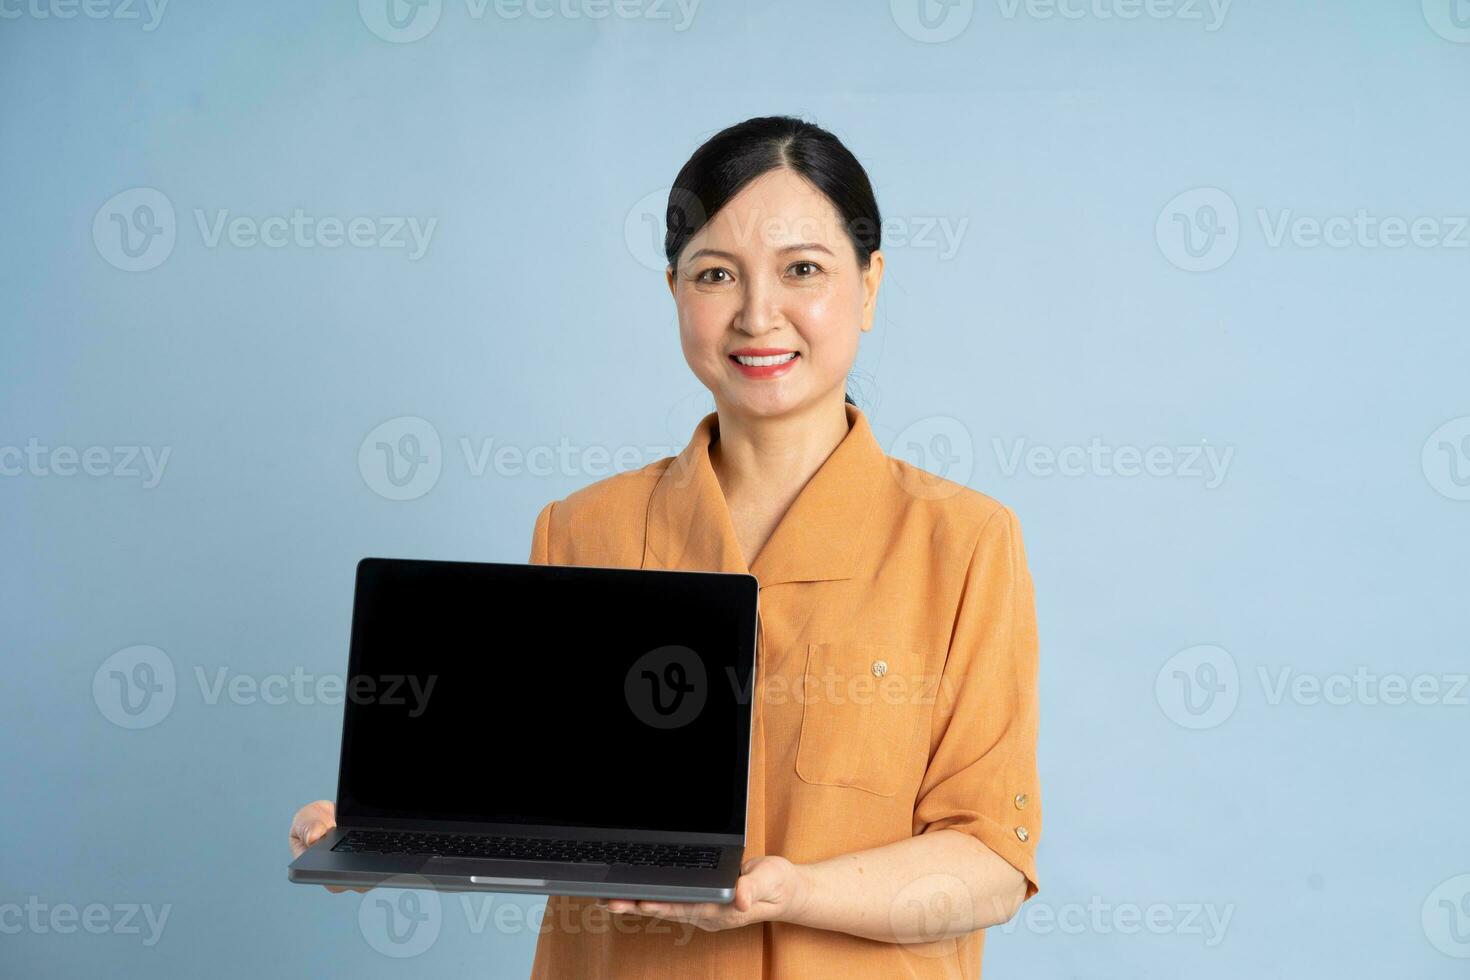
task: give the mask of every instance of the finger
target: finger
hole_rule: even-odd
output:
[[[297,837],[304,828],[319,825],[329,828],[335,825],[335,805],[330,801],[323,800],[309,804],[301,808],[294,816],[291,829],[291,837]]]
[[[670,915],[683,921],[695,922],[720,920],[728,915],[729,907],[713,903],[689,903],[675,906]]]
[[[723,910],[713,903],[670,903],[654,901],[643,901],[638,903],[640,911],[647,915],[685,922],[695,922],[714,919],[720,916]]]
[[[737,880],[731,905],[735,910],[741,913],[746,913],[753,907],[755,898],[755,884],[754,879],[742,876]]]
[[[613,913],[634,914],[638,913],[637,903],[629,900],[608,900],[604,906]]]
[[[293,854],[293,858],[300,857],[316,838],[308,836],[311,828],[299,826],[293,826],[290,831],[289,842]]]
[[[700,920],[701,916],[696,913],[696,906],[684,903],[670,903],[645,901],[639,903],[639,911],[647,916],[667,921],[692,923]]]
[[[329,830],[335,825],[314,817],[305,817],[295,822],[292,827],[290,835],[293,845],[299,845],[303,851],[314,844]]]

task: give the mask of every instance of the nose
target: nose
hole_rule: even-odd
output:
[[[781,310],[779,284],[771,281],[765,275],[756,275],[746,279],[741,295],[742,301],[734,319],[734,326],[736,330],[749,336],[759,336],[777,329],[786,322]]]

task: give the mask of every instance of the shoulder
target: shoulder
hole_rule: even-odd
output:
[[[610,555],[635,538],[641,548],[643,528],[649,499],[654,488],[674,457],[666,457],[640,468],[621,472],[594,482],[544,506],[537,519],[538,533],[544,532],[554,549],[561,542],[575,543],[589,554]]]
[[[930,534],[935,541],[969,553],[975,550],[988,538],[1019,536],[1019,522],[1014,512],[999,500],[980,491],[936,475],[890,455],[888,461],[894,487],[889,495],[902,523]]]
[[[553,503],[559,516],[564,519],[587,518],[603,519],[613,512],[631,508],[640,509],[646,504],[656,484],[674,458],[666,457],[639,468],[618,473],[590,484]]]
[[[1011,508],[988,494],[932,474],[902,460],[890,457],[890,467],[895,476],[893,495],[898,517],[893,526],[895,538],[908,538],[903,546],[910,554],[916,546],[925,556],[929,567],[936,569],[941,576],[950,576],[955,600],[972,591],[997,601],[1004,595],[1030,594],[1030,574],[1018,518]]]

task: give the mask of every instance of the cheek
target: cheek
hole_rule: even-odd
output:
[[[687,360],[692,364],[719,358],[729,314],[721,310],[718,303],[710,301],[710,297],[696,296],[678,303],[678,314],[681,344]]]
[[[860,322],[860,303],[853,303],[848,296],[835,293],[815,291],[791,307],[792,317],[798,325],[807,343],[821,362],[839,362],[844,365],[851,359],[857,345]]]

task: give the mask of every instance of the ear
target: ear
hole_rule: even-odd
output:
[[[868,332],[872,329],[876,307],[877,298],[884,271],[884,256],[881,250],[874,250],[869,259],[869,264],[863,275],[864,301],[861,328],[862,332]]]
[[[676,296],[676,284],[674,276],[674,271],[672,265],[666,267],[666,279],[671,295]]]

